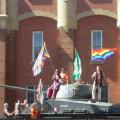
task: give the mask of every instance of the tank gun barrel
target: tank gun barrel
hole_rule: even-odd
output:
[[[26,88],[14,86],[12,85],[6,85],[0,84],[0,88],[1,87],[12,89],[15,89],[27,91],[34,92],[38,92],[35,90]]]

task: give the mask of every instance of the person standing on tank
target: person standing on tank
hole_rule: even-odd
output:
[[[103,73],[103,72],[99,66],[96,66],[96,70],[93,74],[92,77],[93,81],[92,92],[92,99],[95,100],[99,101],[100,103],[101,99],[101,95],[103,84],[103,80],[104,82],[105,77]]]

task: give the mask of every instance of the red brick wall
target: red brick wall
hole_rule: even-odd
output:
[[[117,5],[116,0],[77,0],[77,13],[79,13],[84,11],[88,11],[92,9],[102,9],[109,10],[113,12],[116,12],[116,3]]]
[[[16,31],[9,31],[8,35],[7,33],[6,49],[7,54],[6,55],[6,84],[9,85],[16,85],[16,68],[15,64],[17,63],[15,63],[16,59],[15,61],[16,57],[15,59],[16,50],[15,52],[16,48],[15,44],[16,40]],[[8,89],[6,87],[6,91],[4,92],[6,92],[5,96],[6,98],[6,102],[8,102],[9,106],[13,111],[14,107],[14,99],[15,97],[10,97],[11,96],[13,96],[13,92],[14,94],[14,96],[17,95],[16,94],[16,90]]]
[[[108,17],[102,16],[90,16],[92,17],[87,17],[78,21],[77,29],[75,37],[75,45],[77,48],[77,49],[79,52],[82,62],[82,70],[83,68],[82,80],[89,83],[92,83],[91,78],[91,74],[94,72],[96,64],[92,64],[91,61],[91,30],[103,30],[103,47],[106,48],[118,48],[118,32],[116,26],[116,20],[112,19]],[[107,80],[107,81],[109,84],[109,93],[110,101],[113,102],[118,102],[117,100],[119,99],[120,101],[120,93],[116,92],[119,90],[120,83],[118,77],[119,72],[118,69],[118,51],[115,55],[105,61],[104,64],[102,64],[100,65],[104,72],[106,76]]]
[[[57,52],[58,56],[57,57],[59,62],[59,66],[57,67],[61,68],[64,67],[65,71],[68,73],[69,77],[69,81],[68,81],[69,83],[73,82],[72,73],[73,75],[73,58],[74,44],[73,45],[74,41],[73,43],[74,39],[74,30],[71,30],[65,31],[61,29],[59,32],[59,35],[58,39],[60,48],[59,46],[58,50],[58,54]]]
[[[0,84],[5,84],[5,54],[6,56],[5,52],[6,46],[5,48],[6,44],[6,36],[5,38],[6,34],[6,30],[1,30],[0,28]],[[3,105],[5,101],[5,89],[1,87],[0,88],[0,117],[2,115],[3,109]]]
[[[19,4],[19,8],[18,11],[19,9],[19,14],[23,14],[25,12],[29,12],[33,10],[41,10],[45,12],[49,12],[53,14],[56,14],[57,5],[56,0],[21,0],[17,1],[19,2],[18,6]]]
[[[118,47],[118,32],[116,28],[116,20],[114,20],[108,17],[102,16],[90,16],[92,17],[87,17],[82,19],[78,21],[77,30],[75,30],[75,38],[74,37],[74,31],[70,35],[65,33],[62,34],[60,33],[58,38],[57,22],[53,20],[46,18],[41,17],[37,17],[26,19],[20,22],[19,25],[19,29],[17,33],[13,32],[9,34],[13,36],[10,38],[8,38],[7,60],[7,83],[9,83],[14,84],[18,86],[25,87],[27,83],[28,84],[35,84],[37,85],[39,77],[40,76],[34,77],[33,78],[32,69],[32,32],[35,31],[43,31],[44,33],[44,39],[46,42],[47,47],[51,57],[52,63],[54,66],[54,68],[61,66],[62,62],[60,63],[58,55],[62,53],[66,54],[62,48],[60,53],[57,52],[59,52],[58,48],[62,47],[58,45],[58,39],[68,39],[73,40],[75,39],[75,45],[77,49],[79,52],[82,62],[82,66],[83,70],[82,79],[83,81],[92,83],[91,79],[90,77],[93,72],[95,69],[96,64],[91,64],[90,57],[91,59],[90,53],[91,55],[91,30],[98,29],[103,30],[103,35],[104,47],[111,48]],[[114,55],[114,56],[107,60],[101,66],[104,71],[109,83],[109,93],[110,101],[113,102],[118,102],[120,99],[120,95],[118,91],[120,90],[120,83],[118,77],[120,67],[118,67],[118,59],[119,59],[117,54]],[[18,14],[23,14],[26,12],[30,12],[33,10],[40,10],[54,14],[56,14],[57,6],[56,0],[19,0],[18,7]],[[116,1],[114,0],[77,0],[77,13],[83,12],[83,11],[87,10],[91,10],[91,8],[97,8],[95,9],[101,8],[112,11],[116,11]],[[19,99],[21,100],[25,98],[25,92],[16,91],[12,90],[7,90],[9,91],[6,97],[10,102],[11,106],[15,100]],[[47,59],[44,69],[44,84],[48,84],[48,86],[51,82],[51,78],[53,73],[51,62]],[[12,94],[16,95],[16,98],[10,97],[8,97],[14,95]],[[64,57],[60,58],[64,60]],[[69,59],[69,57],[65,59]],[[71,53],[72,55],[72,50]]]
[[[20,86],[25,87],[26,84],[35,84],[37,85],[39,77],[33,77],[32,74],[32,55],[31,57],[32,49],[32,31],[43,31],[44,33],[44,39],[46,42],[48,50],[50,53],[54,67],[55,68],[59,67],[60,64],[57,51],[59,47],[57,39],[58,39],[58,32],[56,29],[56,22],[52,20],[45,18],[39,17],[35,17],[37,18],[30,18],[20,22],[20,28],[17,34],[16,45],[16,85]],[[82,70],[83,68],[82,80],[86,83],[92,83],[91,79],[90,77],[93,72],[95,69],[96,64],[92,64],[90,60],[91,48],[91,30],[95,30],[95,29],[99,30],[103,30],[103,44],[105,48],[114,48],[118,47],[118,42],[116,25],[116,21],[108,17],[102,16],[91,16],[93,17],[89,17],[79,20],[77,28],[78,28],[75,32],[75,45],[76,47],[79,52],[82,62]],[[114,56],[105,61],[105,63],[101,65],[102,68],[107,78],[107,82],[109,82],[109,98],[110,102],[116,102],[120,99],[118,91],[119,89],[118,69],[118,57],[116,53]],[[51,64],[49,60],[48,60],[45,65],[44,71],[44,84],[48,84],[48,86],[51,82],[51,78],[53,73]],[[25,96],[24,92],[17,92],[16,100],[25,98]],[[38,79],[35,82],[34,79]],[[95,24],[96,22],[97,20],[97,24]],[[109,27],[108,25],[109,22]]]
[[[30,18],[20,22],[19,26],[19,30],[17,34],[16,45],[16,84],[20,86],[25,87],[26,84],[38,84],[39,78],[39,76],[35,77],[33,77],[32,68],[32,32],[35,31],[43,31],[43,35],[44,40],[46,43],[47,48],[50,55],[51,56],[51,62],[50,61],[50,60],[47,60],[44,67],[44,78],[43,82],[48,85],[51,83],[51,79],[53,72],[51,63],[52,62],[53,66],[54,64],[54,68],[56,68],[58,63],[57,64],[56,55],[57,55],[56,50],[58,45],[57,42],[58,31],[56,29],[56,21],[46,18],[41,17],[38,17],[34,18]],[[20,94],[18,94],[17,97],[18,100],[20,98]]]

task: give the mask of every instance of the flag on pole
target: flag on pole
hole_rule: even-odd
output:
[[[73,80],[77,81],[78,80],[80,79],[82,71],[81,65],[81,61],[78,53],[76,49],[75,49],[74,62],[74,66],[73,70],[74,68],[73,75]]]
[[[41,77],[40,79],[37,90],[40,96],[40,99],[39,101],[42,105],[44,100],[43,89],[43,85]]]
[[[32,69],[33,73],[34,77],[35,76],[42,72],[42,71],[44,64],[45,59],[50,58],[49,54],[46,48],[45,41],[44,43],[37,58],[34,65]]]

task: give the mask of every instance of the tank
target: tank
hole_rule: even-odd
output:
[[[91,99],[91,95],[92,85],[90,84],[80,84],[72,83],[74,84],[70,84],[62,85],[61,84],[60,89],[58,92],[55,100],[47,100],[46,97],[46,91],[44,91],[44,98],[43,106],[42,117],[56,117],[56,115],[61,118],[62,116],[71,117],[73,118],[73,116],[75,117],[79,116],[79,117],[84,114],[85,115],[100,115],[101,117],[101,114],[108,115],[113,115],[111,116],[118,115],[119,117],[120,109],[120,104],[113,104],[108,102],[108,98],[107,87],[106,85],[103,86],[102,93],[102,102],[92,101]],[[16,115],[16,117],[23,118],[27,117],[27,118],[31,116],[30,109],[31,108],[27,108],[27,109]],[[22,90],[26,91],[27,90],[34,92],[36,92],[35,90],[31,90],[29,89],[12,86],[10,86],[0,85],[1,87],[5,87],[10,88]],[[39,108],[39,106],[36,107]]]

